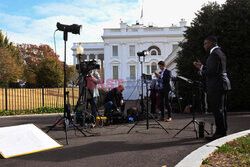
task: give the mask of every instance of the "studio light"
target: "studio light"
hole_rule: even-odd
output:
[[[71,115],[71,107],[68,100],[68,103],[66,97],[67,95],[68,98],[69,92],[67,91],[66,93],[66,86],[67,82],[66,77],[67,73],[66,72],[66,43],[68,39],[68,32],[75,34],[80,34],[80,31],[82,26],[80,25],[75,24],[69,25],[60,24],[58,21],[56,25],[57,26],[57,30],[62,31],[63,31],[64,47],[64,66],[63,64],[64,78],[63,90],[64,98],[64,114],[59,121],[64,121],[64,129],[66,136],[66,142],[68,145],[67,128],[67,124],[71,124],[79,131],[85,136],[87,135],[82,131],[82,130],[78,128],[78,126],[73,123]],[[83,47],[82,49],[80,45],[78,47],[78,55],[81,55],[83,52]],[[57,123],[53,125],[52,125],[50,129],[46,132],[48,133],[51,129],[55,127]]]
[[[146,56],[150,53],[149,52],[148,50],[144,50],[141,52],[137,52],[137,55],[140,56]]]
[[[149,53],[149,51],[148,50],[144,50],[141,52],[137,52],[138,58],[139,58],[139,62],[145,62],[145,58]]]
[[[61,31],[68,32],[70,32],[74,34],[80,34],[80,31],[82,27],[83,26],[75,24],[69,25],[59,24],[61,23],[57,22],[57,29]]]

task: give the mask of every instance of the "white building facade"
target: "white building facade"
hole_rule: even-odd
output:
[[[139,81],[142,73],[153,75],[158,69],[157,63],[160,61],[165,61],[167,68],[172,71],[172,75],[176,75],[176,70],[174,61],[177,57],[177,53],[180,49],[177,44],[184,40],[184,34],[186,23],[185,19],[182,19],[179,26],[163,27],[145,26],[142,24],[134,24],[130,26],[121,21],[120,28],[111,28],[105,29],[102,38],[104,42],[96,43],[74,43],[73,47],[72,47],[74,59],[74,63],[77,63],[75,56],[76,54],[76,49],[79,44],[84,48],[84,55],[86,60],[97,59],[101,66],[101,74],[105,84],[112,82],[117,83],[116,80],[119,79],[119,81],[123,80],[125,88],[124,96],[130,99],[135,99],[138,95],[138,91],[136,87],[140,86]],[[145,57],[145,61],[141,65],[138,58],[137,53],[144,50],[148,50],[150,54]]]

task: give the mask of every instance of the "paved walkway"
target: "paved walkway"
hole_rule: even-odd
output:
[[[173,138],[174,135],[189,122],[192,120],[192,115],[188,114],[173,114],[173,121],[169,123],[161,122],[162,124],[167,130],[169,134],[162,130],[159,126],[153,125],[147,130],[145,125],[137,125],[128,135],[127,132],[134,124],[127,124],[107,126],[102,128],[95,128],[90,131],[99,135],[91,137],[83,137],[82,134],[77,131],[72,130],[68,131],[69,145],[66,145],[65,134],[59,127],[49,132],[50,136],[62,143],[64,147],[47,151],[27,155],[8,159],[0,159],[1,167],[10,166],[10,167],[21,166],[51,167],[58,166],[62,167],[70,166],[77,167],[81,166],[98,167],[107,167],[105,166],[116,167],[144,167],[146,166],[153,167],[166,165],[168,167],[173,167],[187,155],[194,150],[207,143],[206,139],[196,139],[192,124],[188,128],[181,132],[177,137]],[[0,127],[30,123],[35,123],[44,130],[45,130],[56,121],[58,115],[52,114],[54,115],[45,115],[10,117],[0,117]],[[250,125],[250,112],[243,112],[239,113],[228,113],[229,133],[230,134],[249,129]],[[205,127],[210,133],[210,123],[213,122],[213,117],[210,115],[201,115],[197,116],[197,121],[202,121],[206,122]],[[155,123],[152,119],[149,123]]]

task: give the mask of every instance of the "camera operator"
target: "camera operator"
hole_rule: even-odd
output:
[[[99,82],[100,78],[99,74],[97,70],[91,70],[87,76],[87,87],[86,91],[87,97],[87,107],[89,102],[91,106],[92,115],[95,117],[97,117],[97,99],[99,95],[99,91],[98,90],[97,85]]]
[[[109,116],[111,114],[112,110],[115,111],[117,111],[119,106],[120,108],[121,106],[121,112],[124,113],[125,105],[125,101],[124,103],[122,93],[124,89],[124,86],[122,85],[117,86],[119,87],[114,88],[107,93],[105,98],[104,101],[104,108],[105,106],[104,114],[105,116]]]
[[[170,83],[171,75],[171,71],[170,71],[165,67],[165,63],[162,61],[158,62],[158,64],[161,71],[161,74],[159,74],[155,73],[156,77],[160,79],[161,79],[161,86],[159,87],[160,99],[160,104],[161,118],[160,116],[159,121],[164,121],[164,114],[165,116],[164,107],[164,102],[168,112],[168,119],[165,121],[168,122],[172,121],[172,111],[169,100],[169,93],[171,89]]]

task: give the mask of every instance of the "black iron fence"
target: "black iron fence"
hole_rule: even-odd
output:
[[[10,111],[14,111],[29,110],[38,108],[43,107],[47,107],[58,108],[63,107],[64,103],[64,95],[63,88],[14,88],[2,87],[4,88],[0,88],[0,111],[6,110]],[[77,102],[79,94],[79,88],[75,87],[69,87],[65,89],[70,92],[69,93],[69,100],[70,104],[75,105]]]

